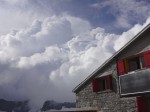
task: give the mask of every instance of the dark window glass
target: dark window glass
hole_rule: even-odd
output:
[[[144,60],[144,56],[141,56],[140,59],[140,64],[141,68],[144,68],[145,67]]]
[[[104,78],[102,79],[100,79],[100,85],[101,89],[100,87],[101,91],[103,91],[107,89],[106,86],[106,79]]]
[[[133,58],[135,59],[130,59],[129,62],[129,67],[130,71],[132,71],[136,70],[140,68],[139,65],[138,60],[139,62],[138,58]]]
[[[134,71],[138,69],[141,69],[145,67],[144,64],[144,57],[142,56],[138,57],[137,57],[130,59],[129,60],[129,71]]]
[[[99,90],[95,92],[102,91],[104,91],[110,89],[108,90],[112,90],[111,87],[113,85],[108,85],[112,83],[111,81],[113,80],[111,79],[110,75],[106,76],[98,78],[97,78]]]

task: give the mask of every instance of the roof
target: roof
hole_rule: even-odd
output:
[[[150,22],[146,27],[141,30],[136,36],[133,37],[135,38],[133,38],[127,43],[119,50],[107,60],[97,69],[90,75],[78,85],[72,90],[72,91],[76,93],[77,91],[81,89],[82,86],[83,88],[83,84],[84,85],[89,81],[95,77],[99,71],[100,71],[110,63],[124,50],[135,41],[145,32],[149,29],[150,29]]]

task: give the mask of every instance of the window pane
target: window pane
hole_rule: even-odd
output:
[[[106,90],[106,79],[104,78],[100,80],[100,84],[101,90],[102,91]]]
[[[140,64],[141,68],[144,68],[145,66],[144,61],[144,57],[142,55],[140,58]]]
[[[105,85],[105,80],[103,78],[102,83],[103,83],[102,87],[103,85],[103,90],[107,89],[105,88],[106,84]]]
[[[137,68],[137,64],[135,60],[130,60],[129,63],[130,67],[130,71],[136,70]]]
[[[140,69],[140,62],[139,57],[135,57],[137,58],[130,59],[129,62],[129,67],[130,71],[134,71],[135,70]]]

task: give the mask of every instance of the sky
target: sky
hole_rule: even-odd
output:
[[[148,24],[150,23],[150,4],[148,0],[100,0],[30,0],[0,0],[0,92],[0,98],[8,100],[29,100],[32,110],[42,108],[44,101],[49,100],[54,100],[60,102],[68,101],[75,102],[75,95],[71,90],[75,87],[111,56],[127,42],[131,39]]]

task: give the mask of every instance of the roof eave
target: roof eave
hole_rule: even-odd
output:
[[[150,28],[150,22],[146,27],[141,30],[138,34],[133,37],[135,38],[133,38],[128,42],[120,49],[113,55],[107,60],[97,69],[90,75],[78,85],[72,90],[75,94],[80,88],[82,86],[88,81],[94,77],[94,73],[95,74],[108,64],[117,56],[128,46],[134,41],[148,29]]]

